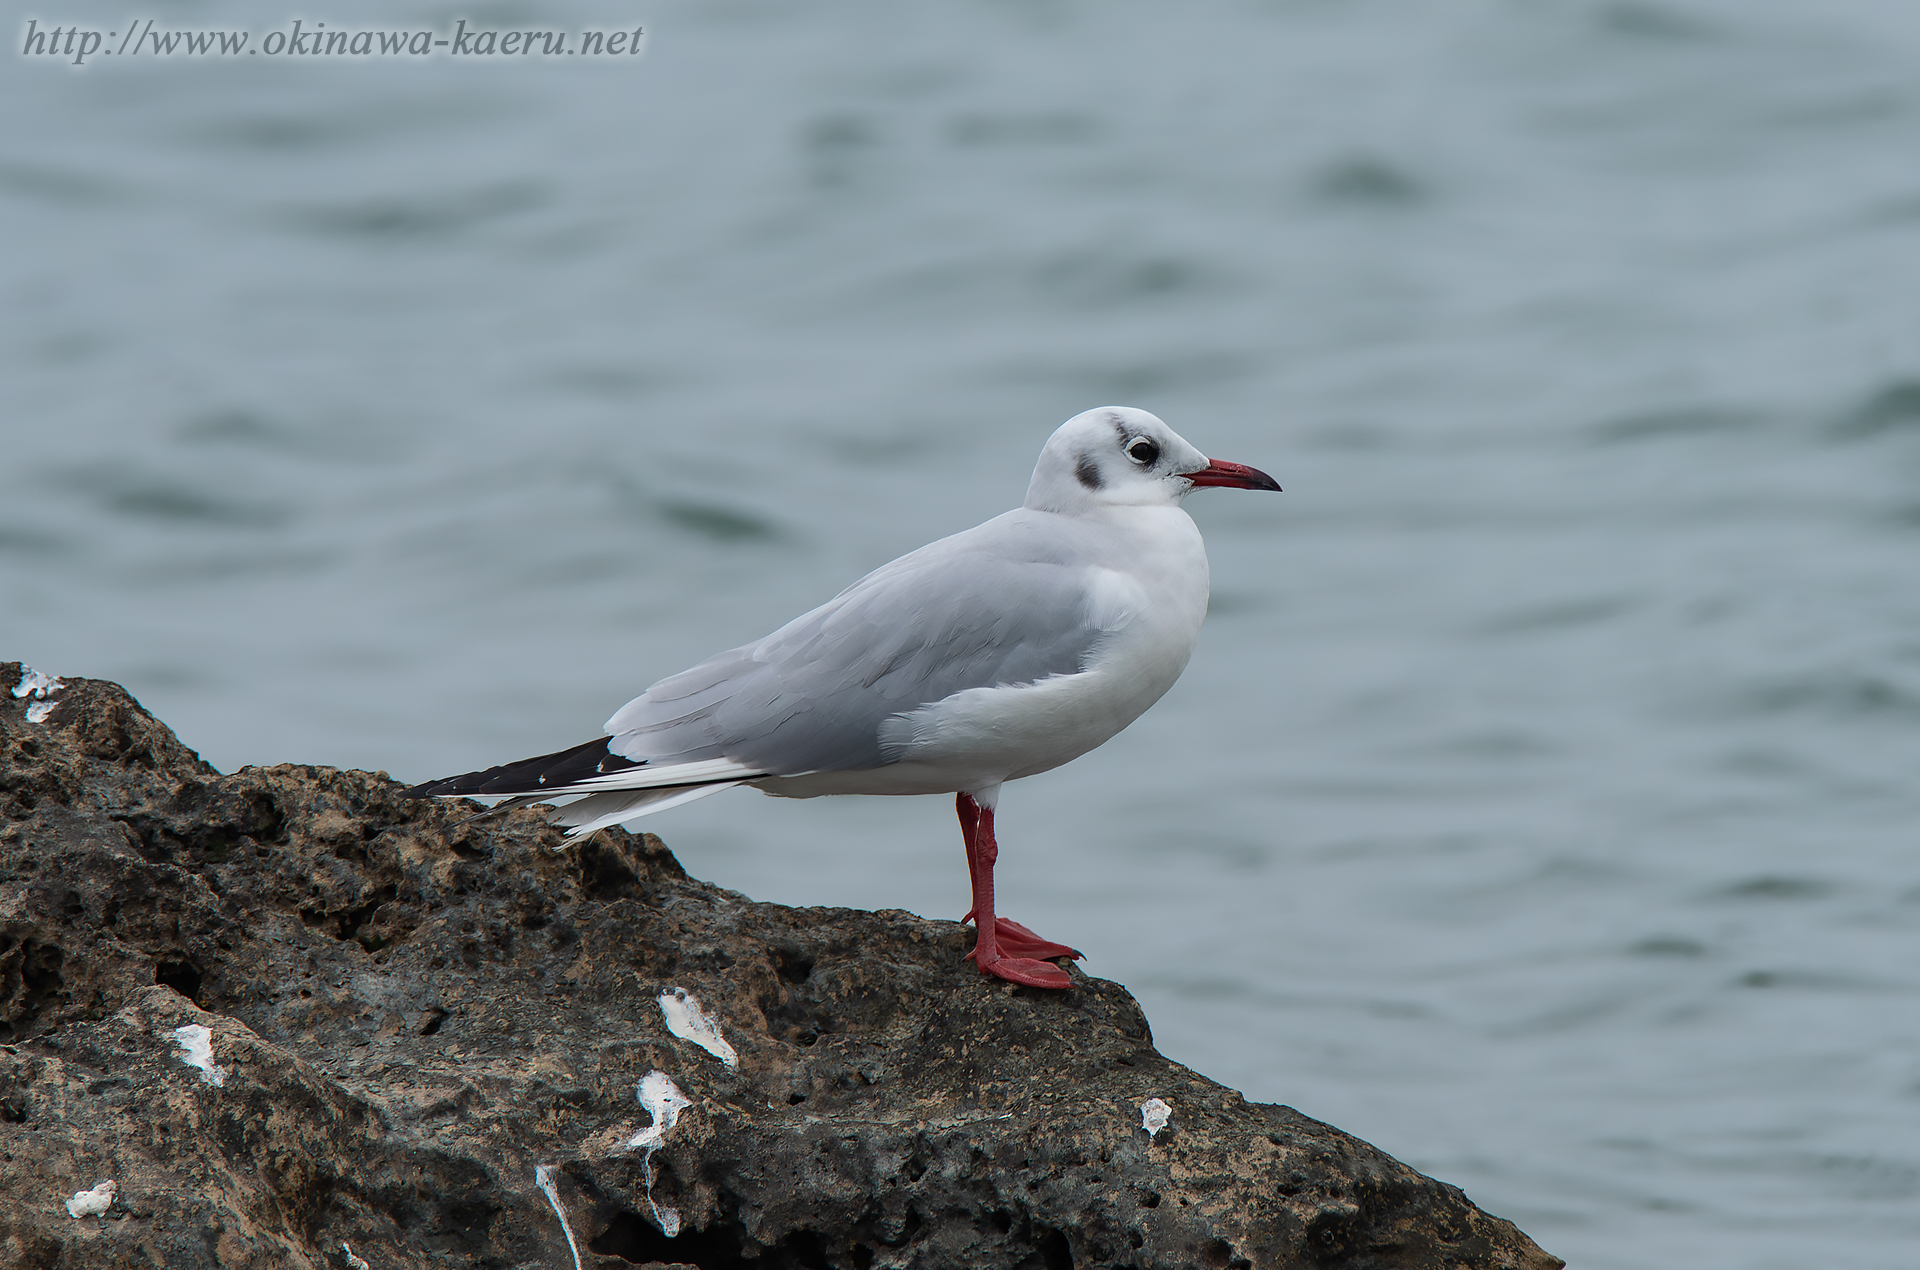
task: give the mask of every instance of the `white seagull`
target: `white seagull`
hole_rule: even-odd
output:
[[[1169,690],[1190,658],[1208,603],[1209,571],[1200,532],[1180,504],[1201,485],[1277,491],[1275,480],[1254,468],[1208,458],[1146,410],[1103,406],[1062,424],[1043,448],[1022,507],[904,555],[759,641],[730,650],[656,683],[612,715],[601,738],[559,752],[416,786],[411,797],[510,796],[502,807],[582,794],[550,817],[579,835],[744,784],[778,796],[955,794],[971,876],[976,946],[968,955],[985,974],[1036,987],[1067,988],[1072,980],[1053,960],[1081,956],[994,912],[994,810],[1002,783],[1059,767],[1115,736]]]

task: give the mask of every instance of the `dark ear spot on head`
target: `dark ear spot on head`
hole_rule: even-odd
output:
[[[1103,480],[1098,467],[1091,455],[1082,455],[1075,466],[1075,474],[1080,483],[1087,489],[1096,491],[1102,488]]]

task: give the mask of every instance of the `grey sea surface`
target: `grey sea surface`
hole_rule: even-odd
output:
[[[1211,455],[1273,471],[1285,495],[1206,491],[1189,500],[1213,556],[1214,611],[1184,681],[1128,733],[1065,769],[1009,787],[1002,802],[1002,906],[1140,995],[1165,1052],[1260,1099],[1291,1103],[1454,1183],[1583,1269],[1908,1270],[1920,1243],[1920,8],[1905,0],[1201,0],[1197,4],[490,0],[483,4],[185,0],[97,14],[181,28],[335,26],[648,27],[638,59],[97,58],[82,68],[13,54],[0,84],[0,286],[0,653],[54,672],[120,679],[221,769],[289,761],[365,766],[417,781],[578,743],[651,680],[765,632],[892,556],[1016,505],[1049,430],[1095,404],[1150,408]],[[647,820],[695,873],[770,901],[962,913],[967,883],[951,807],[942,799],[780,801],[738,791]]]

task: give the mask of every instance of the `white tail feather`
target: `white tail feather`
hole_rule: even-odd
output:
[[[736,780],[687,787],[613,791],[591,794],[555,810],[549,817],[549,823],[569,826],[567,838],[577,838],[623,821],[683,804],[744,783]]]
[[[749,779],[769,775],[766,770],[745,765],[731,759],[721,758],[656,766],[642,765],[570,782],[563,786],[556,786],[550,792],[556,796],[564,793],[651,789],[663,786],[680,786],[732,778]]]

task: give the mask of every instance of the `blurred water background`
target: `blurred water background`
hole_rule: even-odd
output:
[[[222,769],[292,760],[366,767],[415,781],[577,743],[652,679],[765,632],[881,561],[1019,503],[1038,445],[1061,419],[1099,403],[1151,408],[1209,453],[1275,472],[1287,493],[1196,495],[1215,570],[1215,609],[1185,680],[1116,742],[1004,796],[1002,905],[1141,996],[1164,1051],[1248,1093],[1324,1118],[1457,1185],[1580,1267],[1911,1268],[1920,1229],[1920,181],[1920,9],[1906,0],[1207,0],[1179,5],[1061,0],[393,3],[188,0],[85,16],[199,26],[648,26],[640,60],[99,59],[83,69],[13,58],[0,83],[0,280],[0,656],[124,683]],[[776,801],[742,791],[648,820],[694,872],[765,900],[962,912],[966,872],[944,799]]]

